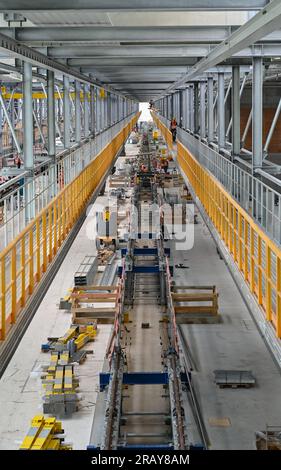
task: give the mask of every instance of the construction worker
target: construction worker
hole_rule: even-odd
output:
[[[147,168],[143,163],[141,166],[141,172],[147,172]]]
[[[17,156],[14,161],[17,166],[18,169],[22,168],[21,167],[21,160],[19,156]]]
[[[165,159],[164,163],[163,164],[163,168],[165,173],[169,172],[168,171],[169,165],[168,159]]]
[[[176,142],[177,128],[177,122],[175,117],[173,118],[172,119],[170,123],[170,130],[172,134],[173,142]]]

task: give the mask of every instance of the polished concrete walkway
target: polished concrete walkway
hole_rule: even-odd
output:
[[[196,364],[196,369],[193,373],[193,378],[208,434],[211,442],[211,449],[254,449],[254,432],[265,429],[266,424],[281,425],[281,409],[280,405],[281,387],[281,378],[280,371],[275,364],[256,327],[223,260],[219,256],[214,243],[202,219],[198,217],[199,224],[195,226],[195,243],[193,249],[185,253],[177,252],[175,263],[184,263],[189,269],[176,269],[175,283],[179,285],[216,285],[219,293],[219,311],[223,321],[219,324],[201,325],[184,325],[183,330]],[[220,389],[215,385],[213,371],[217,369],[231,369],[252,370],[257,382],[256,387],[249,389]]]

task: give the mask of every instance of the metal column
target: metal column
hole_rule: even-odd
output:
[[[189,90],[190,94],[189,104],[190,106],[190,130],[193,134],[194,133],[195,127],[194,128],[195,123],[194,114],[195,116],[194,99],[194,86],[190,86]]]
[[[179,93],[179,127],[182,128],[183,126],[183,94],[184,90],[180,90]]]
[[[213,105],[214,97],[214,87],[213,78],[209,76],[208,81],[208,143],[213,142],[214,138],[214,109]]]
[[[185,91],[186,93],[186,108],[185,112],[186,118],[185,128],[186,130],[190,129],[190,107],[189,103],[190,99],[190,94],[189,87],[187,87]]]
[[[55,93],[54,95],[55,79],[54,72],[50,70],[47,70],[47,113],[48,135],[48,152],[49,156],[52,160],[52,163],[49,168],[49,199],[55,196],[56,192],[56,180],[57,182],[56,173],[55,157],[56,153],[56,141],[55,122],[56,118],[55,107]]]
[[[26,177],[25,202],[25,219],[27,223],[35,216],[34,185],[33,175],[34,167],[33,142],[33,119],[32,96],[32,66],[29,62],[24,62],[23,69],[24,69],[23,78],[23,127],[24,143],[24,166],[25,170],[29,171],[29,176]]]
[[[24,128],[24,166],[26,170],[32,170],[32,172],[34,168],[33,145],[33,122],[32,99],[32,66],[29,62],[24,62],[23,88],[23,94],[24,122],[23,120]]]
[[[64,93],[63,97],[64,105],[63,111],[64,115],[64,147],[69,149],[70,145],[70,107],[69,86],[69,79],[68,75],[63,77],[64,89]]]
[[[50,70],[47,70],[47,109],[48,131],[48,151],[50,158],[54,159],[56,152],[56,142],[55,121],[55,98],[54,91],[55,81],[54,72]]]
[[[90,132],[89,131],[89,106],[88,95],[89,91],[88,86],[87,84],[84,84],[84,133],[85,137],[88,137]]]
[[[75,139],[77,143],[81,143],[81,116],[80,97],[80,83],[77,79],[75,82]]]
[[[92,85],[90,88],[90,124],[91,134],[94,135],[95,135],[95,89]]]
[[[252,124],[252,164],[253,172],[258,168],[262,168],[263,154],[263,62],[262,57],[253,57],[253,73],[252,96],[253,115]]]
[[[240,154],[241,137],[240,134],[240,66],[233,66],[232,69],[232,128],[232,155],[233,157],[241,155]]]
[[[206,83],[204,82],[200,82],[200,135],[202,139],[206,137],[206,110],[205,106],[206,96]]]
[[[199,89],[198,82],[195,82],[194,85],[193,93],[194,95],[194,132],[196,135],[199,131]]]
[[[111,110],[110,106],[111,102],[111,93],[109,92],[107,92],[107,100],[106,104],[107,112],[107,128],[109,128],[111,124]],[[118,95],[117,100],[117,120],[119,121],[120,100]]]
[[[219,73],[218,76],[218,109],[217,107],[218,113],[217,111],[218,117],[218,142],[219,150],[225,148],[225,115],[224,94],[224,73]]]

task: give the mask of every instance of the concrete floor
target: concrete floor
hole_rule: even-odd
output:
[[[189,269],[175,269],[175,283],[179,285],[216,285],[219,293],[219,310],[223,323],[206,325],[183,325],[183,330],[196,364],[196,370],[192,374],[212,449],[254,449],[254,432],[265,428],[266,424],[281,425],[281,409],[280,405],[281,387],[281,376],[254,323],[223,260],[220,259],[213,241],[201,218],[198,216],[199,224],[195,226],[195,245],[189,252],[177,252],[175,256],[175,264],[181,262]],[[256,387],[249,389],[220,389],[214,384],[213,369],[231,369],[252,370],[257,382]],[[213,418],[218,419],[229,418],[229,426],[223,427],[223,422],[211,425],[209,420]]]
[[[212,325],[184,325],[183,329],[196,363],[196,369],[193,373],[193,379],[211,443],[211,449],[254,449],[254,431],[264,429],[266,424],[281,424],[281,376],[259,334],[223,261],[219,258],[215,246],[207,229],[199,216],[199,224],[195,226],[195,246],[187,252],[178,251],[175,255],[175,264],[183,263],[190,269],[175,269],[175,280],[177,284],[216,284],[219,294],[219,308],[223,323]],[[48,356],[40,352],[41,343],[45,342],[48,336],[62,335],[70,325],[70,314],[57,309],[59,300],[73,284],[73,276],[84,256],[95,252],[95,242],[89,238],[89,218],[84,224],[56,276],[7,369],[0,382],[0,449],[17,449],[29,427],[30,421],[34,415],[42,413],[42,396],[40,380],[40,369],[42,364],[48,362]],[[94,349],[94,354],[89,356],[83,366],[76,367],[80,382],[81,402],[79,411],[63,421],[67,442],[73,442],[75,449],[85,449],[89,441],[97,393],[98,373],[102,370],[105,351],[111,329],[111,325],[102,325],[95,342],[89,347]],[[257,380],[257,386],[252,389],[218,389],[213,380],[213,369],[251,369]],[[214,426],[208,421],[212,419],[228,418],[228,426]],[[142,358],[135,358],[136,370],[141,366]],[[144,310],[146,321],[148,310]]]
[[[70,312],[58,310],[59,299],[67,294],[68,289],[73,285],[73,276],[85,255],[95,253],[95,241],[88,238],[88,227],[89,220],[86,220],[60,268],[18,348],[0,381],[0,413],[1,417],[0,432],[0,449],[17,449],[29,427],[32,417],[42,413],[42,390],[40,378],[41,365],[49,362],[49,354],[40,353],[41,344],[46,342],[48,336],[59,336],[65,333],[71,322]],[[88,345],[88,349],[94,349],[94,354],[88,356],[84,364],[76,367],[76,374],[80,381],[79,391],[81,395],[80,410],[69,418],[62,420],[67,442],[73,442],[75,449],[85,449],[88,443],[92,422],[93,410],[97,393],[98,381],[98,376],[103,364],[105,351],[112,325],[101,325],[95,342]]]
[[[69,312],[59,310],[58,306],[60,298],[65,296],[73,284],[74,275],[85,256],[96,254],[95,236],[96,230],[94,215],[96,206],[100,201],[97,200],[77,236],[25,334],[18,348],[5,372],[0,380],[0,450],[18,449],[30,426],[30,422],[34,415],[42,414],[42,390],[40,377],[42,365],[49,363],[49,355],[41,353],[41,344],[46,342],[48,337],[63,335],[70,325],[71,321],[71,316]],[[76,367],[76,375],[79,379],[79,391],[81,400],[78,412],[73,414],[71,418],[62,419],[67,442],[73,443],[74,449],[85,449],[89,442],[99,381],[99,373],[103,367],[105,353],[111,330],[111,325],[99,325],[99,331],[95,342],[89,344],[86,348],[94,351],[94,355],[88,355],[84,364]],[[126,145],[126,151],[128,155],[137,153],[137,145]],[[118,168],[121,159],[115,164]]]

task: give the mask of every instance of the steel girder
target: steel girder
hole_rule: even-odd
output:
[[[8,0],[0,2],[0,11],[15,11],[22,12],[26,11],[63,10],[81,10],[104,11],[193,11],[197,11],[238,10],[258,10],[264,7],[268,2],[268,0],[234,0],[207,0],[176,0],[155,0],[152,2],[149,0],[122,0],[120,3],[115,0],[84,0],[41,0],[38,4],[37,0],[27,0],[23,2],[20,0]]]

